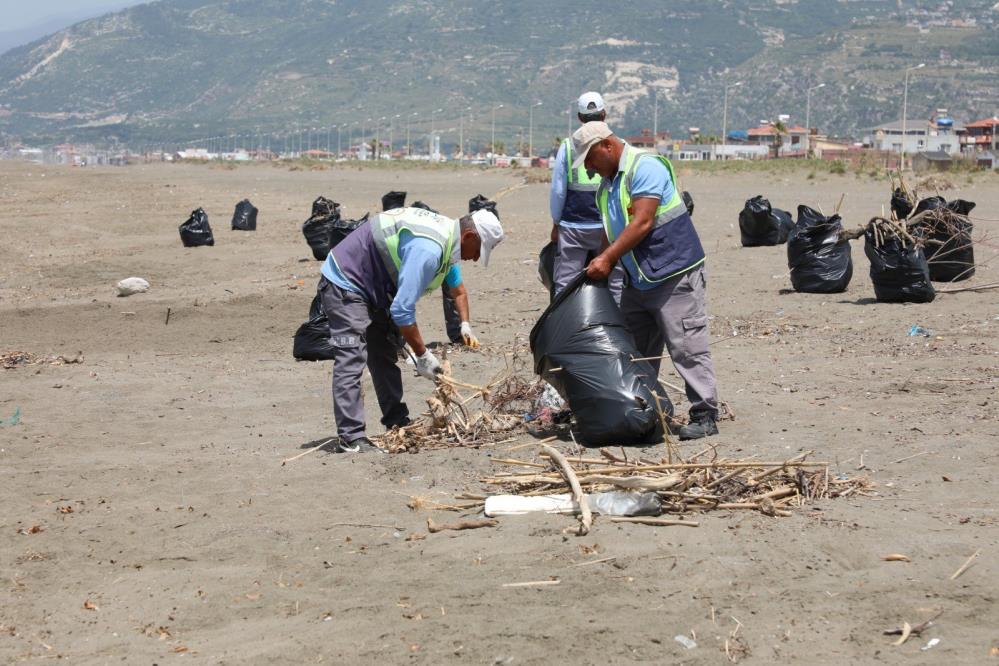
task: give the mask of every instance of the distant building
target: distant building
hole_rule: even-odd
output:
[[[948,171],[953,161],[951,155],[943,151],[924,151],[916,154],[912,159],[912,166],[913,172],[918,174],[935,171]]]
[[[655,149],[658,145],[671,143],[671,136],[669,132],[657,132],[654,137],[652,130],[646,129],[642,129],[639,135],[627,136],[623,137],[624,141],[633,146],[638,148],[649,149]]]
[[[969,153],[976,153],[980,151],[988,151],[994,155],[999,147],[999,117],[993,117],[976,121],[965,125],[965,131],[960,138],[962,152]]]
[[[800,157],[805,155],[806,149],[806,138],[809,134],[809,130],[799,126],[788,126],[783,132],[778,130],[772,123],[766,122],[757,127],[747,130],[747,144],[767,146],[773,155],[776,147],[776,157]]]
[[[920,152],[944,152],[950,155],[957,155],[961,149],[961,136],[965,131],[964,127],[953,122],[944,109],[939,109],[931,120],[919,119],[905,119],[903,132],[903,122],[899,120],[873,128],[870,144],[877,150],[899,153],[914,154]]]

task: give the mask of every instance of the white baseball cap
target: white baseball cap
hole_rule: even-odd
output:
[[[504,232],[497,216],[488,210],[482,209],[472,212],[471,217],[481,242],[481,248],[480,257],[484,266],[488,266],[489,259],[492,249],[502,241],[504,236]]]
[[[604,100],[600,94],[596,92],[585,92],[578,98],[578,113],[585,115],[589,115],[601,112],[605,110]]]

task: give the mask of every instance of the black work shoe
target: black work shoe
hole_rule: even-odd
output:
[[[363,436],[348,442],[341,438],[336,449],[338,453],[364,453],[375,452],[384,453],[384,451],[376,446],[366,437]]]
[[[690,423],[679,428],[679,439],[683,441],[697,439],[718,434],[718,429],[713,415],[708,414],[706,415],[693,415],[691,419]]]

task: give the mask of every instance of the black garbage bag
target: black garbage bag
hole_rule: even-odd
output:
[[[415,208],[419,208],[437,214],[441,214],[437,210],[432,208],[428,205],[422,201],[414,201],[410,207]]]
[[[205,211],[200,207],[193,211],[187,221],[178,226],[182,242],[184,247],[214,246],[214,239],[212,230],[209,224],[208,217]]]
[[[879,245],[872,228],[868,227],[865,233],[865,253],[870,261],[870,275],[874,288],[876,297],[879,302],[899,303],[903,302],[924,303],[932,302],[935,297],[935,291],[930,279],[929,267],[921,247],[894,234],[883,237]]]
[[[789,236],[787,248],[791,281],[795,291],[811,293],[837,293],[847,290],[853,271],[851,249],[848,241],[840,239],[839,235],[842,230],[842,222],[839,214],[827,217],[801,204],[798,208],[798,219]]]
[[[936,196],[919,201],[914,215],[926,211],[934,211],[908,226],[911,234],[922,239],[926,258],[929,264],[929,272],[931,280],[941,282],[961,281],[972,277],[975,273],[974,248],[972,239],[973,223],[965,217],[973,210],[976,204],[967,200],[958,199],[947,202],[942,197]]]
[[[541,282],[548,290],[551,298],[554,292],[554,264],[557,248],[555,242],[550,242],[542,248],[539,254],[538,272]]]
[[[575,418],[579,441],[590,446],[613,444],[640,444],[657,442],[662,436],[661,421],[653,392],[657,393],[664,413],[672,415],[673,407],[649,362],[630,360],[641,356],[605,281],[593,282],[583,273],[566,287],[551,304],[533,328],[530,338],[536,373],[552,385],[567,402]]]
[[[381,199],[383,211],[404,207],[407,193],[404,191],[390,191],[383,195]]]
[[[363,217],[357,220],[347,220],[339,219],[330,226],[330,232],[328,241],[329,249],[331,250],[349,235],[352,231],[366,222],[369,218],[369,214],[365,213]]]
[[[321,196],[312,203],[312,213],[309,219],[302,225],[302,231],[313,253],[314,258],[319,261],[325,260],[330,249],[329,241],[333,225],[340,221],[340,204]]]
[[[333,350],[329,340],[330,334],[328,321],[322,309],[321,300],[317,293],[310,306],[309,320],[299,327],[294,336],[293,355],[297,360],[310,361],[318,361],[333,360]]]
[[[478,210],[487,210],[493,213],[498,218],[500,217],[497,208],[496,202],[488,199],[483,194],[477,194],[476,196],[469,200],[468,208],[468,212],[472,213]]]
[[[897,220],[905,220],[913,210],[913,203],[911,200],[901,188],[896,188],[892,195],[890,203],[891,210]]]
[[[693,216],[695,204],[692,195],[687,191],[685,190],[681,192],[681,198],[686,208],[688,215]]]
[[[779,245],[785,243],[794,225],[790,213],[779,209],[772,208],[771,203],[760,194],[745,202],[744,208],[739,215],[739,220],[741,244],[746,247]]]
[[[256,230],[258,209],[247,199],[245,199],[236,204],[235,210],[231,222],[231,230],[237,230],[252,231]]]

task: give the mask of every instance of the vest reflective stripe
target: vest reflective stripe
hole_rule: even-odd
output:
[[[397,285],[401,263],[399,252],[400,233],[404,230],[416,236],[429,239],[436,243],[442,249],[442,261],[426,291],[432,291],[441,285],[450,267],[452,254],[460,237],[458,221],[420,209],[407,208],[378,214],[371,222],[372,236],[373,241],[393,283]]]
[[[627,254],[625,264],[633,266],[640,279],[651,284],[665,281],[690,269],[704,261],[703,253],[686,211],[672,166],[668,159],[659,155],[640,150],[626,144],[624,148],[624,173],[619,191],[620,206],[625,215],[625,227],[631,223],[631,187],[635,172],[641,159],[656,159],[666,166],[674,186],[674,191],[670,199],[657,207],[653,228],[645,239]],[[679,230],[684,234],[692,237],[693,244],[688,244],[689,259],[696,258],[693,262],[663,276],[653,277],[642,270],[642,263],[635,255],[635,251],[663,226],[686,216]],[[608,194],[613,181],[604,179],[601,183],[596,196],[597,203],[604,225],[606,235],[612,244],[616,239],[609,216]]]
[[[583,164],[574,169],[572,165],[573,160],[572,143],[571,139],[568,138],[564,140],[567,174],[567,189],[575,191],[596,191],[601,181],[601,177],[596,173],[591,177]]]

